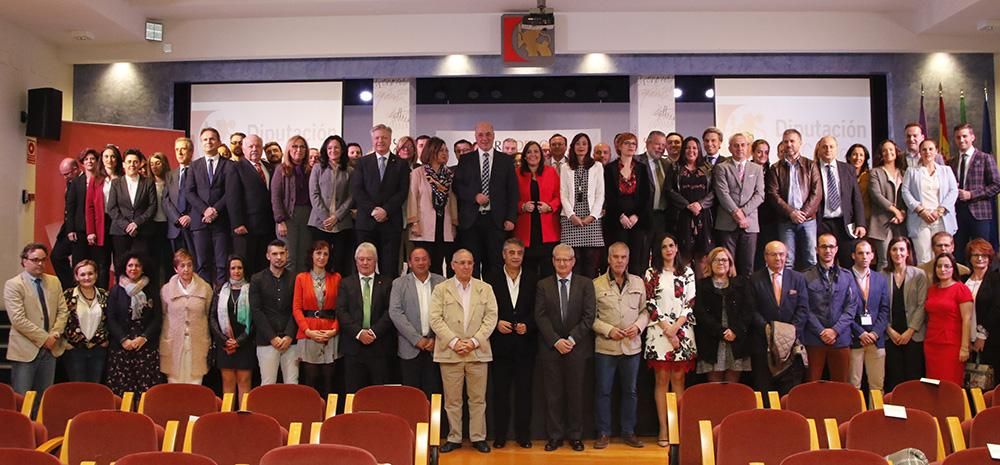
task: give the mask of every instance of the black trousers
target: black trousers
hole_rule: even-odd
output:
[[[545,378],[544,389],[546,404],[546,433],[549,439],[558,440],[566,439],[575,440],[581,440],[583,436],[584,394],[583,385],[587,366],[592,364],[592,354],[572,353],[568,355],[558,355],[557,358],[538,356]]]
[[[433,394],[438,393],[439,395],[443,391],[441,378],[440,367],[433,360],[433,352],[421,351],[417,356],[410,360],[400,359],[400,368],[403,385],[414,387],[420,389],[429,397]]]
[[[607,263],[605,259],[602,265],[601,257],[606,255],[606,248],[602,247],[574,247],[574,251],[576,262],[573,272],[592,279],[600,275],[602,270],[607,268]]]
[[[252,231],[245,235],[232,235],[233,253],[243,258],[244,262],[245,274],[249,276],[262,270],[269,266],[266,256],[267,245],[276,238],[273,229],[267,232],[257,231]]]
[[[889,392],[897,385],[905,381],[919,379],[925,375],[925,364],[923,342],[916,342],[911,340],[908,344],[901,346],[896,345],[890,340],[885,343],[886,358],[885,366],[884,392]]]
[[[401,237],[403,233],[402,229],[398,229],[384,225],[380,225],[372,230],[356,230],[356,241],[358,245],[365,242],[370,242],[378,249],[378,271],[380,275],[391,281],[399,276],[400,268],[399,258],[401,242]],[[352,250],[350,256],[354,257],[354,251]]]
[[[767,342],[762,330],[754,329],[749,335],[753,340],[751,347],[751,358],[753,385],[755,390],[762,393],[773,390],[778,391],[780,395],[786,394],[795,386],[802,383],[805,373],[805,367],[798,357],[792,366],[776,377],[771,374],[767,360]]]
[[[326,399],[328,394],[333,392],[334,369],[334,363],[322,364],[316,364],[300,362],[300,379],[303,384],[310,386],[316,389],[322,398]]]
[[[495,440],[506,440],[508,436],[508,429],[512,411],[514,419],[515,435],[518,441],[527,441],[531,439],[532,398],[532,376],[534,368],[534,355],[529,355],[518,358],[495,358],[492,365],[492,378],[494,393],[492,400],[492,429]]]
[[[362,388],[373,385],[381,385],[387,383],[388,373],[388,367],[387,360],[373,357],[363,357],[347,355],[343,359],[345,367],[345,388],[347,393],[353,393]]]
[[[646,253],[649,249],[650,236],[649,231],[637,228],[634,228],[626,230],[616,223],[612,226],[611,231],[605,231],[608,235],[605,241],[605,245],[608,246],[615,242],[623,242],[629,247],[629,258],[628,273],[639,276],[643,276],[650,263],[650,257]],[[603,255],[606,257],[608,247],[604,247]],[[606,265],[607,261],[605,260],[598,265]]]
[[[151,267],[155,270],[158,280],[156,284],[161,285],[166,281],[168,277],[173,275],[172,256],[172,246],[167,236],[167,222],[153,222],[147,223],[152,230],[147,241],[148,245],[148,250],[152,264]]]
[[[523,264],[524,268],[532,273],[539,279],[554,275],[554,266],[552,262],[552,253],[556,242],[533,244],[525,249]]]
[[[72,269],[71,255],[73,255],[74,243],[69,240],[65,233],[59,233],[57,237],[50,254],[52,264],[56,275],[59,279],[63,289],[67,289],[71,287],[75,286],[75,282]]]
[[[475,261],[473,271],[473,275],[477,278],[481,276],[481,270],[498,269],[503,265],[502,256],[503,243],[508,236],[508,232],[496,227],[493,221],[492,214],[479,214],[471,227],[461,230],[460,235],[460,242],[463,247],[471,252]]]

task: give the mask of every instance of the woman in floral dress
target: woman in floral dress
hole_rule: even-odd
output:
[[[678,242],[673,236],[667,235],[661,239],[661,254],[653,256],[653,266],[644,274],[648,299],[647,308],[650,313],[650,320],[645,337],[645,358],[655,374],[655,387],[654,392],[659,422],[658,445],[665,448],[668,444],[665,395],[669,384],[678,397],[684,393],[686,373],[695,368],[696,349],[693,327],[695,323],[693,312],[696,284],[694,270],[680,262],[678,255]]]

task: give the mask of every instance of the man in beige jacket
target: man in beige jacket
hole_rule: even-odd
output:
[[[23,271],[6,282],[4,288],[4,305],[11,322],[7,352],[7,358],[12,364],[11,380],[13,389],[21,395],[32,389],[40,394],[54,382],[56,362],[55,358],[62,354],[64,347],[60,339],[68,318],[68,310],[59,279],[44,272],[45,263],[48,259],[48,249],[40,243],[32,243],[25,246],[20,256]]]
[[[621,382],[621,433],[623,442],[631,447],[640,448],[644,446],[635,435],[637,400],[636,380],[640,363],[642,342],[641,335],[650,320],[646,308],[646,290],[642,279],[638,276],[627,273],[630,250],[624,242],[616,242],[608,248],[609,271],[593,280],[596,299],[596,317],[592,326],[595,334],[596,424],[598,434],[594,449],[602,449],[608,447],[611,430],[611,395],[616,372]]]
[[[475,261],[469,250],[461,249],[454,253],[451,264],[456,275],[434,287],[431,298],[430,315],[430,325],[436,337],[434,348],[434,362],[440,363],[445,406],[450,428],[446,444],[441,446],[440,451],[446,453],[461,447],[463,431],[462,422],[463,384],[467,385],[470,437],[474,448],[483,453],[491,452],[486,440],[486,422],[485,418],[488,363],[493,360],[489,337],[496,327],[498,316],[496,299],[491,286],[472,276]]]

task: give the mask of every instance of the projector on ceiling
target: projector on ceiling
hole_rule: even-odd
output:
[[[554,26],[555,20],[552,8],[539,8],[537,9],[529,10],[529,13],[524,16],[522,22],[522,26],[525,26],[539,28],[546,28]]]

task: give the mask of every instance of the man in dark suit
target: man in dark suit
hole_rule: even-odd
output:
[[[959,227],[955,235],[956,243],[963,245],[957,249],[956,259],[966,263],[964,245],[975,238],[983,238],[992,244],[994,250],[998,249],[997,238],[991,234],[990,227],[994,223],[993,214],[997,195],[1000,194],[1000,175],[995,157],[974,148],[975,136],[972,125],[965,123],[955,127],[954,134],[955,144],[959,152],[948,162],[958,183],[958,197],[955,207]]]
[[[652,200],[652,231],[658,232],[667,230],[667,224],[666,209],[670,206],[666,192],[665,179],[669,161],[665,154],[667,143],[666,134],[658,130],[653,130],[648,135],[645,142],[647,151],[636,156],[636,162],[647,167],[650,175]],[[648,266],[649,261],[649,254],[659,253],[659,244],[651,244],[647,251],[630,250],[631,255],[641,255],[640,261]]]
[[[411,272],[393,280],[390,297],[389,314],[398,335],[398,355],[400,360],[402,384],[422,389],[429,397],[434,393],[442,393],[442,388],[440,368],[433,360],[435,336],[431,327],[429,313],[433,288],[445,280],[443,276],[430,272],[430,256],[427,250],[422,247],[415,247],[410,253],[408,263]]]
[[[702,139],[705,152],[704,160],[713,167],[729,159],[719,153],[721,149],[724,138],[721,128],[713,127],[709,127],[703,131]]]
[[[756,312],[753,316],[751,355],[754,388],[759,391],[778,390],[782,395],[801,382],[804,372],[804,367],[800,359],[796,358],[791,367],[775,379],[768,368],[768,345],[765,328],[771,322],[778,321],[794,325],[796,329],[797,338],[801,339],[808,311],[808,291],[805,278],[801,273],[786,268],[788,250],[784,243],[777,241],[766,244],[764,256],[766,267],[753,273],[751,279]]]
[[[191,225],[197,256],[199,276],[213,285],[227,278],[226,258],[231,248],[231,233],[229,211],[229,199],[236,199],[241,197],[232,162],[218,155],[220,140],[218,131],[213,128],[204,128],[199,135],[206,156],[192,162],[190,169],[190,175],[187,179],[187,193],[186,198],[191,207]]]
[[[492,375],[494,391],[492,406],[494,448],[503,448],[506,444],[509,420],[513,411],[517,441],[522,448],[531,448],[532,378],[537,342],[534,314],[535,296],[538,283],[537,278],[522,268],[525,247],[518,238],[510,238],[505,241],[502,252],[504,263],[502,269],[488,270],[486,282],[492,286],[497,300],[498,312],[497,330],[491,336],[493,355]],[[513,397],[509,394],[513,385]]]
[[[178,169],[169,171],[166,178],[166,184],[161,205],[167,218],[168,229],[167,236],[170,240],[174,252],[182,248],[186,248],[192,256],[197,257],[191,228],[191,206],[186,197],[187,182],[193,151],[193,142],[188,138],[182,137],[175,140],[175,156],[178,163]]]
[[[480,265],[483,270],[499,268],[502,264],[501,251],[505,238],[514,228],[517,217],[518,186],[512,158],[494,149],[494,128],[489,122],[479,122],[475,129],[477,148],[461,158],[456,169],[453,187],[458,202],[459,214],[460,242],[475,256],[474,276],[481,276]]]
[[[834,136],[824,136],[817,142],[815,159],[820,171],[823,192],[817,214],[820,220],[817,226],[817,236],[826,233],[834,234],[838,243],[844,245],[837,258],[841,267],[850,267],[853,262],[851,258],[853,239],[865,236],[867,227],[860,189],[854,168],[846,163],[837,160],[838,143]]]
[[[392,129],[382,124],[372,127],[371,133],[374,152],[359,159],[351,179],[352,193],[357,210],[355,222],[356,237],[359,244],[367,242],[376,245],[381,256],[378,269],[380,275],[390,283],[399,273],[399,254],[402,232],[404,228],[402,206],[408,196],[409,180],[409,165],[389,150],[392,134]]]
[[[573,248],[561,243],[553,249],[553,264],[557,274],[540,280],[537,287],[534,312],[539,334],[539,358],[545,378],[546,418],[546,432],[549,439],[545,447],[545,451],[553,451],[561,447],[565,438],[570,439],[572,449],[579,452],[585,449],[582,441],[584,390],[584,374],[594,355],[594,338],[592,329],[596,313],[596,298],[592,279],[572,273],[575,260]]]
[[[230,221],[233,233],[233,247],[234,253],[243,257],[247,266],[246,273],[252,274],[266,268],[265,252],[268,243],[275,238],[275,227],[268,186],[271,175],[271,169],[262,159],[263,152],[261,139],[256,133],[242,138],[242,148],[243,158],[235,163],[235,182],[239,183],[242,196],[230,199]]]
[[[71,265],[82,259],[75,256],[76,254],[77,235],[73,230],[75,208],[71,210],[71,200],[74,181],[80,174],[79,164],[75,158],[65,158],[59,163],[58,170],[66,185],[66,190],[64,194],[64,221],[57,235],[56,240],[52,247],[51,261],[55,272],[63,288],[67,289],[75,285],[72,269]],[[77,183],[83,184],[85,189],[86,179],[84,175],[82,180]]]
[[[393,354],[393,324],[388,311],[391,291],[391,282],[375,272],[379,254],[373,244],[366,242],[358,246],[355,253],[357,273],[342,280],[337,295],[336,309],[342,334],[339,343],[340,350],[345,356],[346,392],[354,392],[366,386],[383,384],[387,382],[388,360]]]

